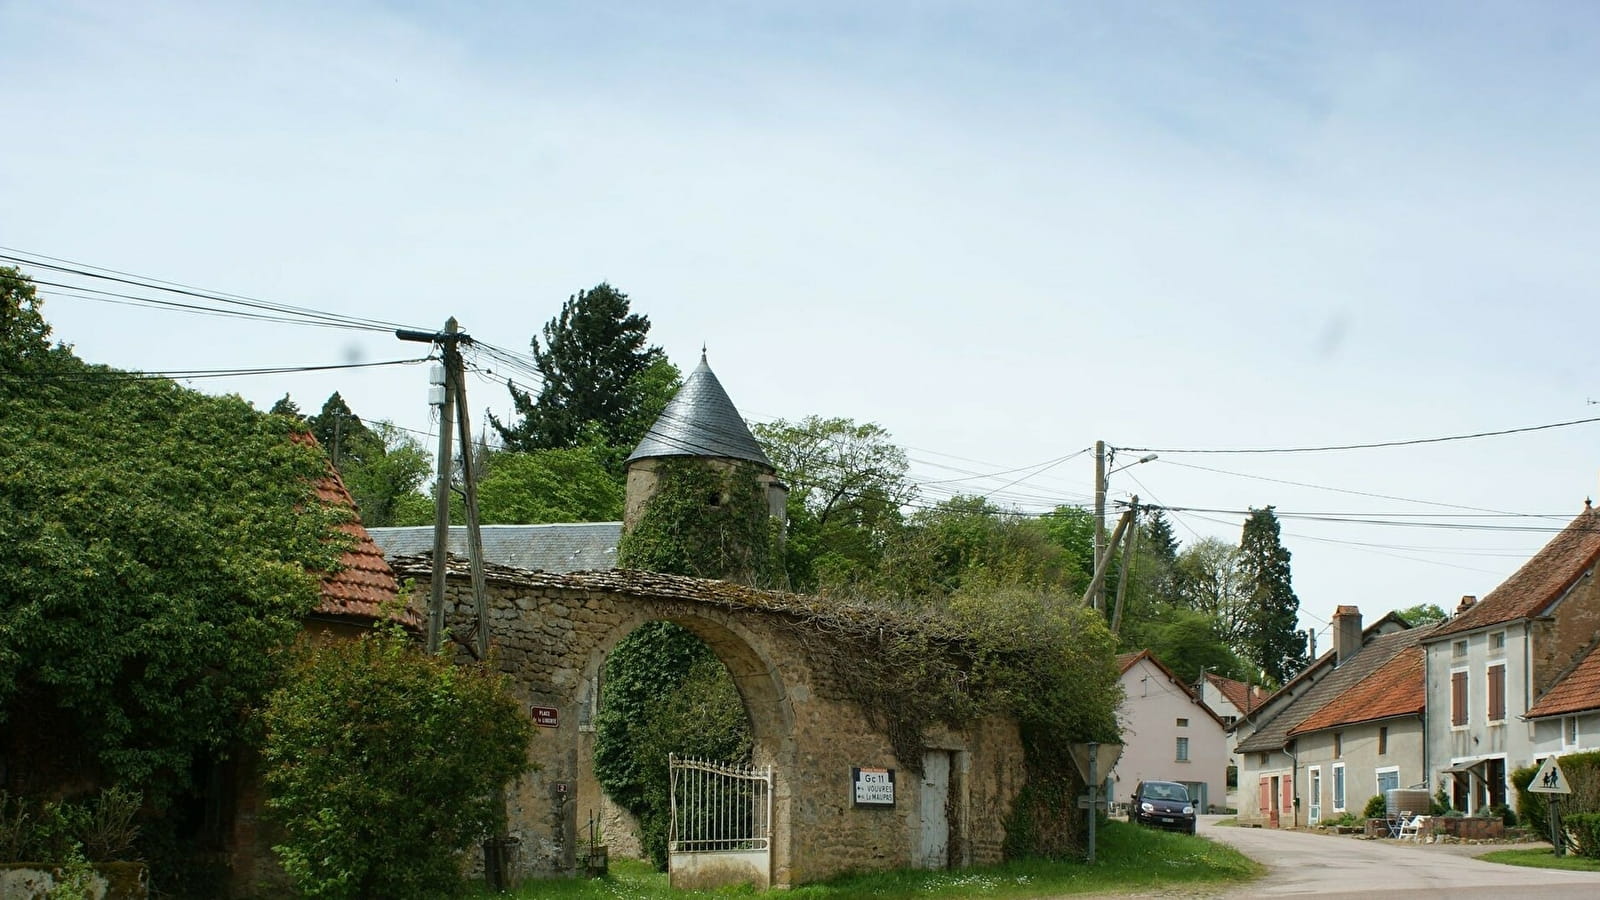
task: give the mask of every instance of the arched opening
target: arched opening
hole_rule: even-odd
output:
[[[659,614],[640,613],[614,628],[592,654],[586,667],[584,690],[591,724],[581,737],[577,762],[580,773],[577,801],[580,858],[588,841],[604,842],[612,857],[640,857],[662,866],[666,847],[667,753],[772,767],[772,882],[787,870],[788,774],[792,757],[792,715],[777,669],[755,647],[761,644],[736,623],[708,613],[663,611]]]

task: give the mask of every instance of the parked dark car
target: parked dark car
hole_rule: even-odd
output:
[[[1196,829],[1196,810],[1185,786],[1179,783],[1159,781],[1145,781],[1139,783],[1131,800],[1129,808],[1129,821],[1137,824],[1194,834]]]

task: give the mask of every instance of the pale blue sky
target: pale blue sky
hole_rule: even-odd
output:
[[[1592,356],[1600,231],[1600,7],[1585,3],[981,3],[403,3],[0,2],[0,100],[11,132],[0,154],[0,244],[191,284],[429,328],[454,314],[469,332],[518,351],[568,294],[606,279],[630,294],[673,360],[690,367],[703,341],[730,395],[750,419],[835,414],[879,422],[910,448],[918,478],[933,480],[1045,462],[1104,440],[1123,447],[1288,447],[1468,433],[1600,416]],[[1371,493],[1568,518],[1597,487],[1599,424],[1525,435],[1390,450],[1280,456],[1176,455],[1116,476],[1113,491],[1175,506],[1375,514],[1442,510],[1184,468],[1180,463]],[[1369,612],[1487,592],[1546,536],[1284,520],[1300,597],[1317,627],[1342,602]],[[47,301],[58,334],[91,360],[150,370],[395,359],[416,348],[378,337],[107,306],[63,297]],[[267,404],[287,391],[312,409],[337,388],[360,414],[428,430],[422,369],[199,382]],[[1030,507],[1087,499],[1091,465],[1084,455],[996,495]],[[1179,536],[1238,536],[1239,515],[1177,515]],[[473,409],[507,410],[504,388],[476,381]],[[1000,488],[1012,475],[969,482],[977,493]]]

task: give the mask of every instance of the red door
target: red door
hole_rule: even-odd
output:
[[[1262,819],[1271,827],[1277,827],[1277,817],[1273,802],[1275,794],[1274,788],[1268,776],[1261,776],[1259,787],[1259,811]]]
[[[1287,818],[1287,828],[1297,825],[1293,803],[1294,783],[1292,778],[1285,777],[1281,781],[1282,794],[1280,804],[1280,809]]]

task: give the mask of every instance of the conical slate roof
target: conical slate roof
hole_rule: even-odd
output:
[[[664,457],[717,457],[753,462],[771,469],[772,465],[709,366],[703,352],[701,360],[627,461]]]

